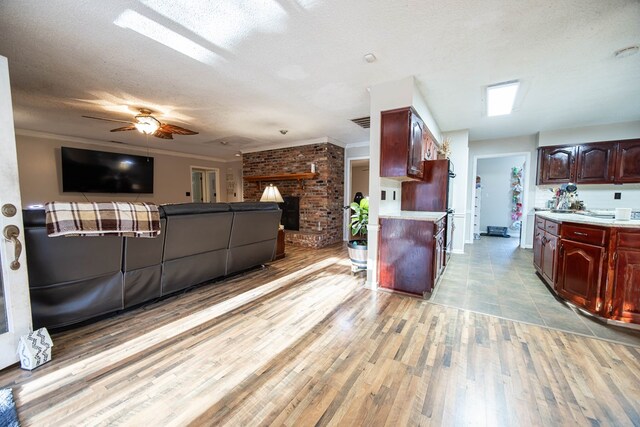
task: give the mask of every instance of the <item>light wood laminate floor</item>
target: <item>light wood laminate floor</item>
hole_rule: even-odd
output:
[[[22,425],[316,425],[599,425],[640,425],[640,349],[432,303],[414,298],[364,289],[362,276],[351,276],[345,246],[338,245],[320,250],[288,248],[287,257],[264,268],[215,285],[207,286],[77,329],[54,334],[54,361],[30,373],[15,367],[0,371],[0,387],[13,387]]]

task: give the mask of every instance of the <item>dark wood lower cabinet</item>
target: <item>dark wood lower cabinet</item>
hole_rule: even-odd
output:
[[[423,297],[433,290],[445,266],[445,256],[444,227],[443,222],[420,220],[388,218],[380,217],[380,224],[378,250],[378,282],[380,287],[416,295]]]
[[[640,228],[626,227],[611,227],[567,222],[559,223],[537,216],[533,247],[533,264],[544,281],[552,287],[558,296],[597,315],[623,322],[640,324]]]
[[[599,312],[601,308],[602,284],[604,277],[604,248],[583,243],[561,239],[559,254],[559,267],[556,285],[556,289],[559,295],[566,299],[595,312]]]
[[[609,309],[611,313],[611,318],[622,321],[640,324],[640,231],[623,230],[617,233],[617,250],[614,257],[615,265],[614,285],[612,290],[611,301],[609,305]]]
[[[547,279],[549,283],[555,283],[555,278],[557,258],[556,255],[558,243],[559,238],[547,232],[546,232],[544,237],[543,250],[542,275]]]

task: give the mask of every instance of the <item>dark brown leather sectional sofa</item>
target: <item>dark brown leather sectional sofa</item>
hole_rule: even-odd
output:
[[[180,291],[189,287],[249,269],[272,260],[274,254],[281,213],[276,203],[192,203],[160,206],[162,233],[156,238],[86,237],[47,237],[44,210],[24,210],[25,238],[34,328],[43,327],[54,328],[66,326],[134,306],[144,302]]]

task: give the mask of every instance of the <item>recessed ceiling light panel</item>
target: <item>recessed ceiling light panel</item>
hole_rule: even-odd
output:
[[[511,114],[519,86],[519,81],[515,80],[488,86],[486,90],[487,108],[487,116],[490,117]]]

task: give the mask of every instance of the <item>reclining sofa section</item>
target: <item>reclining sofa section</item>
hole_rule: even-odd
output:
[[[162,233],[156,238],[88,237],[47,237],[44,210],[24,210],[25,240],[34,328],[45,326],[51,328],[66,326],[137,305],[196,285],[255,267],[273,259],[281,213],[276,203],[192,203],[160,206]]]

